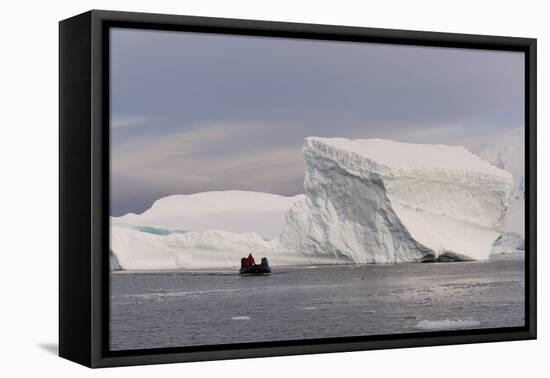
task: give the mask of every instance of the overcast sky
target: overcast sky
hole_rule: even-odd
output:
[[[406,142],[460,144],[468,147],[511,129],[523,126],[524,104],[523,53],[325,41],[120,29],[111,29],[111,168],[112,216],[144,211],[158,198],[172,194],[185,194],[213,190],[243,189],[291,195],[303,192],[304,167],[301,152],[302,140],[308,136],[363,138],[386,138]]]

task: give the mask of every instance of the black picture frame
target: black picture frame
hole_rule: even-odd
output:
[[[59,22],[59,124],[60,184],[59,266],[59,356],[90,367],[100,367],[319,353],[519,340],[535,339],[537,326],[536,299],[536,39],[396,30],[275,22],[93,10]],[[109,79],[109,32],[111,27],[248,35],[430,46],[519,51],[525,52],[525,125],[526,137],[525,160],[526,188],[525,327],[430,332],[290,341],[118,351],[108,351],[109,285]]]

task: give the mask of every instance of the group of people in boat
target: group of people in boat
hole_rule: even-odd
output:
[[[263,275],[271,273],[271,268],[269,267],[269,263],[266,257],[261,257],[261,264],[256,264],[255,260],[251,253],[245,258],[244,256],[241,260],[241,265],[240,274],[244,274]]]

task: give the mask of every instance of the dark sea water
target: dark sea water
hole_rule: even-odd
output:
[[[421,264],[299,267],[274,267],[272,276],[241,277],[234,272],[117,272],[111,274],[110,347],[116,350],[268,341],[331,337],[435,331],[442,330],[523,326],[524,322],[524,262],[521,258],[495,261]]]

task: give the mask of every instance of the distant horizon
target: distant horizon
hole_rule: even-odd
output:
[[[411,143],[461,145],[469,148],[514,129],[524,128],[524,53],[515,52],[340,42],[141,30],[114,28],[111,32],[111,216],[120,216],[130,212],[138,214],[149,208],[154,201],[169,195],[202,193],[212,191],[240,190],[291,196],[303,193],[304,165],[300,148],[305,136],[340,137],[355,139],[379,138]]]

